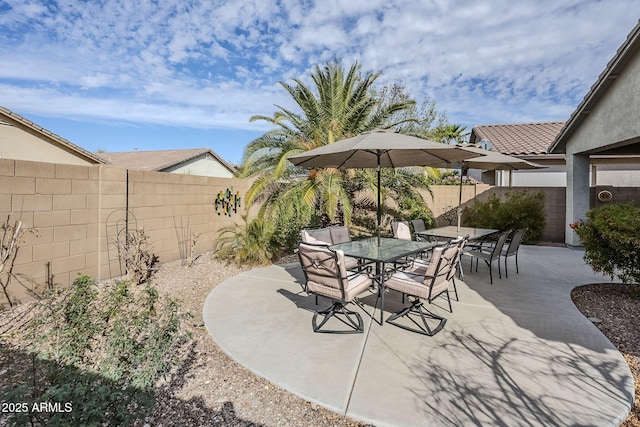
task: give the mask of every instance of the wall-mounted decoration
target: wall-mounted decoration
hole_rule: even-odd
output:
[[[220,191],[216,197],[214,203],[215,209],[217,214],[220,215],[222,214],[230,216],[232,212],[237,214],[237,210],[241,205],[241,200],[240,196],[238,192],[233,193],[233,188],[227,188],[226,191]]]

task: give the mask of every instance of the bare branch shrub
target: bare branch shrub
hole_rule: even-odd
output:
[[[32,227],[26,227],[21,221],[17,220],[12,222],[9,214],[6,221],[0,225],[0,285],[7,300],[11,308],[15,304],[10,296],[9,289],[13,279],[17,279],[13,272],[14,264],[16,258],[21,244],[24,243],[24,238],[25,234],[30,233],[35,234],[37,230]]]
[[[449,225],[452,225],[454,221],[457,221],[459,208],[456,207],[451,205],[448,205],[443,208],[444,212],[443,212],[442,216],[447,222],[448,220]]]
[[[116,243],[119,257],[124,263],[127,275],[137,284],[142,284],[148,281],[155,273],[157,269],[156,265],[159,260],[158,256],[150,252],[147,233],[146,235],[143,226],[136,230],[130,230],[126,233],[124,239],[117,239]]]
[[[192,267],[200,256],[194,256],[195,246],[201,234],[201,233],[192,232],[187,220],[186,226],[181,223],[179,228],[174,216],[174,224],[182,266]]]

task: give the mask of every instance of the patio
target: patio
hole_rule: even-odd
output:
[[[496,279],[491,286],[487,267],[481,265],[478,273],[469,273],[469,259],[464,260],[465,282],[458,281],[459,302],[454,302],[453,313],[448,313],[437,301],[433,311],[448,318],[445,328],[434,337],[421,336],[387,324],[382,327],[373,320],[375,295],[363,294],[361,298],[369,315],[364,313],[365,333],[353,335],[332,335],[312,333],[311,320],[315,299],[302,291],[303,276],[298,264],[275,265],[242,273],[216,286],[204,303],[203,316],[206,327],[218,346],[248,369],[299,396],[352,418],[381,426],[510,425],[544,426],[579,425],[618,426],[625,418],[633,400],[633,377],[620,353],[572,303],[570,293],[575,286],[609,280],[593,273],[582,261],[583,251],[566,248],[521,246],[519,275],[510,259],[510,279]],[[386,295],[385,311],[394,311],[400,307],[400,296],[392,291]],[[320,308],[328,304],[321,300]]]

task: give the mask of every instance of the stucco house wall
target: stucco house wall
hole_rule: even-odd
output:
[[[8,124],[0,123],[0,158],[33,161],[42,161],[46,158],[48,162],[55,163],[77,165],[86,165],[95,164],[86,159],[66,150],[59,146],[56,146],[37,137]]]
[[[565,142],[566,150],[566,155],[589,153],[597,153],[624,145],[631,141],[638,141],[640,137],[640,87],[640,56],[634,56],[626,67],[615,79],[600,99],[584,117],[579,127],[575,129]]]
[[[25,118],[5,108],[0,106],[0,158],[74,165],[91,165],[105,163],[105,161],[65,139],[47,130]]]
[[[233,173],[228,168],[223,165],[209,153],[206,153],[198,158],[164,169],[163,172],[167,172],[179,174],[186,174],[203,176],[207,176],[227,178],[233,178]]]
[[[578,246],[580,242],[576,234],[567,225],[585,217],[588,210],[593,207],[589,197],[591,156],[599,154],[626,156],[631,161],[639,162],[640,156],[640,105],[638,101],[640,95],[640,22],[638,23],[602,73],[573,113],[567,123],[551,146],[548,152],[556,154],[564,153],[567,161],[566,232],[566,244]],[[637,182],[640,171],[630,171],[630,182]]]

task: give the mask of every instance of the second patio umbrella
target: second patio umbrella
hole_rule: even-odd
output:
[[[459,201],[457,216],[457,230],[460,230],[461,211],[462,199],[462,177],[469,169],[488,170],[529,170],[543,168],[547,167],[526,160],[473,146],[457,145],[465,149],[482,155],[482,157],[471,158],[458,162],[461,172],[460,176]]]
[[[435,167],[450,167],[451,164],[484,155],[467,148],[443,144],[415,137],[402,134],[389,130],[376,130],[369,132],[363,133],[351,138],[344,139],[288,158],[293,164],[299,166],[347,169],[352,168],[377,168],[377,186],[378,190],[377,211],[378,245],[380,241],[381,214],[380,181],[380,168],[386,167],[428,166]]]

